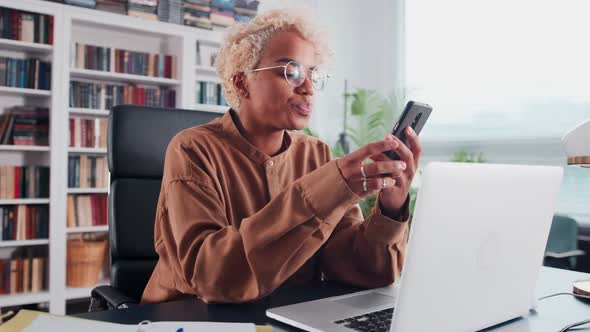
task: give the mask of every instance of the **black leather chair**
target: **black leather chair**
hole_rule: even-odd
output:
[[[169,142],[174,135],[182,130],[193,126],[207,123],[221,115],[219,113],[174,109],[169,109],[128,105],[115,106],[109,116],[108,139],[108,162],[111,179],[108,209],[111,274],[110,272],[110,286],[102,286],[92,289],[90,311],[125,308],[138,304],[144,289],[159,258],[154,249],[154,233],[155,212],[160,190],[166,149]]]

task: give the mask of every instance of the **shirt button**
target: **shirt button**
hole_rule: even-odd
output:
[[[272,161],[269,161],[269,165],[271,168],[274,164],[274,161],[270,160]]]

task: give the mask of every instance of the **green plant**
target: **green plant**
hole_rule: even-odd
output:
[[[460,150],[456,152],[455,152],[453,156],[450,161],[454,162],[475,163],[485,163],[486,161],[482,153],[477,154],[475,153],[471,153],[464,150]]]

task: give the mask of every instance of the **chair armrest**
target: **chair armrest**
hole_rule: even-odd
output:
[[[582,256],[586,254],[584,251],[580,250],[571,250],[573,251],[569,251],[560,253],[549,252],[545,252],[545,258],[549,257],[558,259],[574,257],[578,256]]]
[[[124,294],[116,288],[109,286],[101,286],[94,288],[91,292],[91,302],[90,306],[89,311],[95,311],[115,309],[120,309],[133,307],[138,305],[138,301]]]

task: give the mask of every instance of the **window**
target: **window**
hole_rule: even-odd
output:
[[[590,116],[590,43],[586,42],[590,24],[587,16],[590,11],[590,2],[586,0],[517,0],[450,0],[444,1],[412,0],[406,2],[406,83],[409,98],[432,104],[435,109],[422,135],[425,148],[424,160],[448,160],[454,151],[464,149],[474,153],[482,153],[489,162],[564,165],[565,159],[560,144],[561,136],[570,128]],[[567,168],[558,210],[571,215],[579,221],[590,223],[590,204],[583,204],[590,201],[590,169]]]

